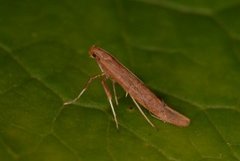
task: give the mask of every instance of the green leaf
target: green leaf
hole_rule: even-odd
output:
[[[235,161],[240,160],[240,60],[240,10],[239,1],[235,0],[189,1],[161,0],[104,0],[100,1],[94,0],[82,1],[72,0],[66,1],[48,0],[34,1],[8,1],[0,0],[0,161],[74,161],[79,160],[90,161],[97,160],[101,161],[144,160],[151,161],[160,160],[164,161],[173,160],[184,161],[201,160],[208,161],[223,160]],[[76,97],[90,76],[101,73],[95,61],[89,58],[88,51],[92,44],[97,44],[108,51],[117,58],[127,67],[143,80],[148,87],[174,109],[187,116],[192,120],[188,128],[180,128],[162,122],[154,118],[145,110],[148,117],[153,121],[157,128],[152,128],[144,119],[129,98],[125,98],[125,94],[119,85],[117,89],[120,104],[116,109],[118,119],[120,124],[119,131],[115,126],[109,105],[99,80],[95,81],[76,104],[63,107],[63,103]]]

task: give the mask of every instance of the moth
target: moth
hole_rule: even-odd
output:
[[[118,101],[115,88],[115,83],[119,84],[125,91],[127,96],[129,95],[140,112],[144,117],[150,125],[154,127],[154,125],[147,117],[142,110],[140,106],[141,105],[151,113],[155,117],[163,121],[177,126],[184,127],[188,126],[190,123],[190,119],[176,111],[171,108],[156,96],[141,80],[109,53],[101,48],[94,45],[90,48],[89,53],[90,57],[94,58],[102,72],[102,73],[94,76],[89,79],[84,87],[77,97],[69,102],[65,102],[64,105],[72,104],[78,100],[86,90],[92,81],[98,78],[101,78],[101,83],[107,96],[113,115],[116,126],[118,129],[118,122],[115,110],[113,104],[112,99],[112,95],[110,90],[106,83],[106,79],[111,79],[113,86],[113,91],[115,99],[116,105],[118,105]]]

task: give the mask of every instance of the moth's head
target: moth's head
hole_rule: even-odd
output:
[[[94,45],[89,49],[89,53],[90,57],[96,59],[98,56],[98,47],[95,45]]]
[[[91,58],[93,58],[97,60],[104,60],[105,58],[105,60],[110,58],[111,56],[104,50],[100,48],[95,45],[93,45],[89,50],[89,54]]]

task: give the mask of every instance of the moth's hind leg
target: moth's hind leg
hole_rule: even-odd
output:
[[[141,108],[133,97],[131,97],[134,103],[137,107],[140,112],[149,124],[153,127],[155,127],[155,126],[148,118],[144,113]]]

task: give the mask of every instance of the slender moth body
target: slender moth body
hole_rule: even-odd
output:
[[[108,88],[104,80],[108,78],[113,81],[113,86],[115,82],[119,84],[133,100],[135,104],[148,122],[153,126],[155,126],[151,122],[146,116],[141,109],[137,102],[143,106],[143,107],[149,111],[157,118],[163,121],[177,126],[184,127],[188,126],[190,122],[190,119],[172,109],[162,101],[144,85],[144,83],[136,76],[124,66],[115,58],[106,51],[96,46],[92,46],[89,51],[90,56],[95,59],[101,70],[103,74],[90,78],[85,87],[79,95],[73,100],[64,104],[70,104],[76,102],[87,88],[92,80],[99,77],[103,77],[102,82],[103,87],[106,93],[112,109],[117,128],[118,128],[118,124],[115,112],[113,106],[112,101],[112,97]],[[118,105],[115,92],[115,88],[113,88],[116,102]]]
[[[119,84],[128,94],[160,120],[170,123],[177,126],[182,126],[184,127],[189,125],[190,121],[190,119],[186,117],[174,110],[169,107],[147,88],[142,81],[124,66],[115,58],[107,52],[104,50],[98,47],[94,46],[92,46],[89,51],[90,56],[94,58],[97,62],[102,71],[106,76]]]

